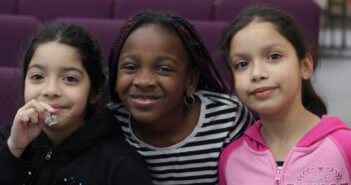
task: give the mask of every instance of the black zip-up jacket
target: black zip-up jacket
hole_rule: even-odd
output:
[[[90,120],[78,130],[66,139],[56,148],[51,147],[47,137],[43,132],[34,140],[29,144],[20,159],[13,156],[8,147],[7,142],[12,124],[0,127],[0,184],[3,185],[103,185],[146,185],[151,184],[151,178],[143,160],[129,145],[122,137],[119,124],[115,122],[111,115],[106,113],[103,115],[101,114]]]

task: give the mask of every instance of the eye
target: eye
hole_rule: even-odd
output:
[[[162,66],[157,66],[156,69],[158,72],[164,73],[168,73],[174,71],[171,67],[164,65],[160,65]]]
[[[137,66],[133,64],[126,64],[122,66],[121,66],[120,70],[121,70],[127,73],[133,73],[137,71],[138,70],[138,66]]]
[[[275,53],[276,54],[271,54],[268,58],[268,60],[277,60],[281,58],[282,56],[282,55]]]
[[[239,61],[236,65],[235,63],[234,69],[242,69],[248,66],[248,62],[242,61],[240,63]]]
[[[69,82],[69,83],[73,83],[78,81],[77,78],[76,78],[73,76],[66,76],[66,78],[65,76],[63,80]]]
[[[38,74],[34,74],[30,76],[30,79],[36,81],[38,81],[44,79],[44,77],[42,75]]]

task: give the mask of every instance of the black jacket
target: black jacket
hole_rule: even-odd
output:
[[[87,122],[84,126],[67,138],[56,148],[52,148],[49,143],[47,137],[43,132],[32,142],[27,147],[20,159],[16,158],[10,152],[7,144],[7,140],[10,134],[11,124],[0,128],[0,184],[3,185],[66,185],[144,185],[151,184],[151,179],[144,162],[141,157],[137,154],[121,136],[120,127],[110,115],[106,114],[95,117]]]

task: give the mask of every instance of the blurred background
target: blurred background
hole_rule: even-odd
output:
[[[351,0],[170,0],[45,0],[0,0],[0,111],[0,125],[11,122],[18,108],[23,105],[20,67],[22,56],[31,35],[35,33],[40,25],[47,22],[65,22],[80,25],[92,33],[99,40],[104,57],[104,64],[106,68],[109,51],[115,36],[123,23],[127,18],[142,10],[152,10],[171,11],[188,19],[194,24],[205,44],[214,58],[219,69],[223,70],[223,62],[216,54],[219,48],[219,42],[224,26],[243,9],[251,5],[262,5],[274,7],[284,11],[295,17],[303,27],[310,43],[316,46],[313,51],[319,54],[320,64],[313,78],[313,85],[328,105],[329,115],[335,115],[340,117],[351,127],[351,13]],[[227,73],[222,71],[223,77],[228,78]]]

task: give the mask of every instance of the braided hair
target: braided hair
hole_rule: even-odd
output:
[[[201,72],[199,82],[197,86],[197,89],[211,90],[216,92],[229,93],[229,91],[226,87],[216,68],[214,63],[208,51],[195,28],[190,22],[185,19],[170,12],[165,12],[143,11],[128,19],[121,28],[116,38],[110,51],[108,66],[109,68],[109,82],[111,98],[114,101],[119,101],[119,97],[115,91],[118,69],[118,65],[120,53],[125,42],[129,35],[135,30],[143,25],[150,24],[155,24],[160,26],[171,32],[179,35],[181,39],[189,57],[190,57],[191,67],[199,68]]]

